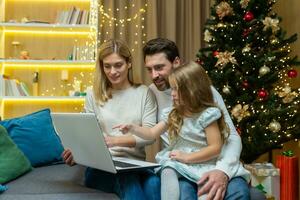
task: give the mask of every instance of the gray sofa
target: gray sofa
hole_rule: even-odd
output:
[[[1,194],[0,195],[0,200],[107,200],[120,199],[114,194],[101,192],[101,191],[88,188],[83,186],[83,182],[85,167],[78,165],[71,167],[64,164],[60,164],[58,165],[54,165],[36,168],[35,168],[30,172],[7,184],[8,190]],[[267,198],[255,188],[251,188],[251,200],[263,200]]]
[[[83,182],[85,167],[78,165],[71,167],[64,164],[57,164],[59,165],[54,165],[35,168],[30,172],[6,184],[8,186],[8,190],[1,194],[0,195],[0,200],[98,200],[119,199],[115,194],[101,192],[101,191],[90,189],[84,186]]]

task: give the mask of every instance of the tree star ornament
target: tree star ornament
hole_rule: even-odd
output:
[[[264,21],[263,19],[262,21],[264,25],[264,26],[263,30],[265,31],[269,28],[271,28],[273,33],[275,33],[280,29],[278,25],[279,25],[279,20],[277,19],[273,19],[270,17],[265,17]]]
[[[233,54],[236,52],[230,52],[226,51],[224,52],[219,52],[218,55],[214,56],[219,59],[218,60],[215,65],[215,67],[220,68],[218,69],[222,69],[227,63],[237,64],[237,62],[235,58],[234,56],[233,58]]]
[[[263,76],[270,72],[270,68],[265,65],[263,66],[259,69],[259,73],[262,77]]]
[[[216,6],[216,13],[221,20],[226,16],[228,16],[232,14],[233,10],[230,5],[226,2],[222,1],[221,3]]]
[[[268,127],[272,132],[276,133],[280,131],[281,127],[280,123],[278,121],[274,120],[268,125]]]

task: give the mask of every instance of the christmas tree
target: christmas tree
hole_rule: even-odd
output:
[[[242,139],[243,149],[241,158],[244,162],[249,163],[255,160],[260,155],[277,148],[281,148],[283,144],[288,141],[300,138],[299,93],[299,89],[292,89],[288,83],[289,79],[298,77],[295,68],[299,63],[296,56],[290,57],[291,50],[290,45],[297,40],[297,34],[287,37],[285,32],[279,25],[281,18],[272,10],[272,6],[275,4],[275,0],[233,0],[227,1],[216,0],[214,5],[211,9],[211,17],[207,20],[204,30],[204,40],[207,44],[205,48],[201,48],[197,55],[197,62],[201,64],[207,71],[212,80],[213,84],[223,97],[228,110]]]

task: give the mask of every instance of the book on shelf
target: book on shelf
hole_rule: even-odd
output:
[[[11,79],[4,77],[1,74],[0,79],[0,96],[30,96],[30,92],[29,92],[28,88],[25,83],[21,82],[16,79]]]
[[[57,24],[80,24],[84,25],[85,24],[89,24],[88,19],[89,21],[89,11],[85,10],[81,10],[73,6],[71,9],[63,11],[58,11],[57,14],[55,22]]]

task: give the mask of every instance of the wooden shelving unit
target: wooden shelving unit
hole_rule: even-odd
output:
[[[26,84],[31,96],[8,96],[4,95],[0,96],[0,117],[3,119],[15,117],[33,112],[40,109],[49,108],[54,112],[78,112],[82,111],[84,101],[84,97],[70,96],[76,84],[79,84],[80,94],[84,94],[84,90],[92,85],[93,73],[95,66],[95,58],[97,35],[97,12],[92,12],[96,1],[91,0],[0,0],[0,75],[7,79],[15,79]],[[57,16],[63,11],[71,12],[73,8],[89,13],[89,24],[57,24]],[[24,60],[24,50],[27,57]],[[35,79],[38,73],[38,80]]]

